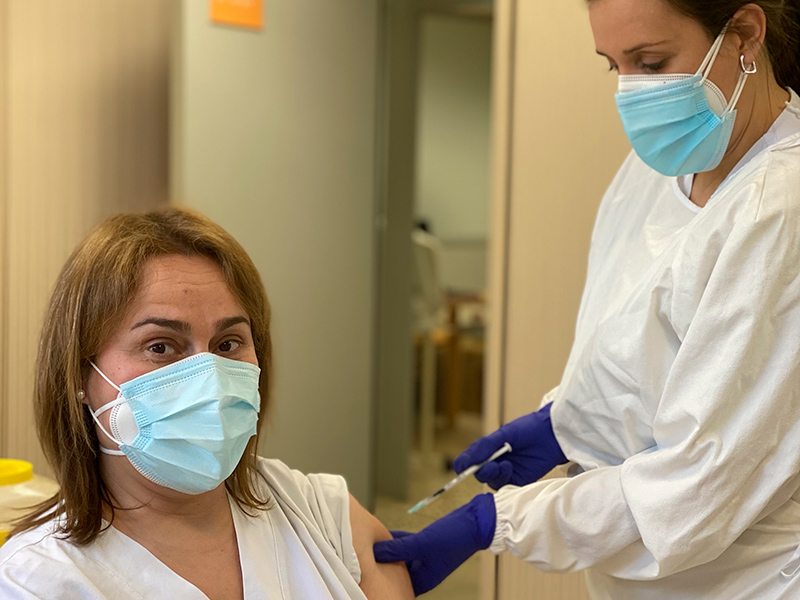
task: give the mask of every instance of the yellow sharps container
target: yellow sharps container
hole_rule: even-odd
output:
[[[8,534],[11,530],[13,521],[23,516],[36,505],[53,496],[58,490],[58,483],[46,477],[34,475],[32,463],[26,461],[11,459],[0,459],[0,546],[4,543]]]

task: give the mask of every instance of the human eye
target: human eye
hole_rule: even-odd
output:
[[[220,353],[231,353],[237,350],[241,347],[241,343],[238,341],[233,339],[229,339],[224,341],[219,344],[217,348]]]
[[[663,60],[656,63],[646,63],[642,62],[637,66],[642,70],[651,73],[657,72],[664,68],[666,61],[667,60]]]
[[[172,345],[164,341],[159,341],[157,342],[153,342],[148,345],[146,350],[148,354],[156,358],[164,358],[174,356],[177,351]]]

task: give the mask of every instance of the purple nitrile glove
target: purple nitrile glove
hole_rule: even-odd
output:
[[[467,504],[436,521],[418,533],[391,531],[394,539],[375,543],[374,554],[377,563],[405,562],[408,568],[415,595],[418,596],[429,591],[438,585],[460,565],[478,551],[488,548],[493,540],[496,524],[496,509],[493,495],[488,493],[477,496]]]
[[[556,466],[568,462],[555,437],[550,418],[551,402],[539,410],[510,422],[491,434],[476,441],[454,461],[454,469],[458,474],[471,466],[487,459],[507,442],[511,445],[512,451],[489,463],[476,472],[475,477],[480,481],[496,489],[508,484],[523,486],[539,480]]]

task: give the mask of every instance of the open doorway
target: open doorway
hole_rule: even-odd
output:
[[[410,250],[403,255],[411,293],[403,300],[411,306],[412,321],[404,341],[409,356],[410,446],[404,457],[405,483],[378,489],[375,513],[389,528],[416,531],[463,504],[484,489],[475,479],[469,480],[420,512],[408,516],[407,509],[414,503],[435,491],[453,476],[452,460],[483,433],[483,380],[485,353],[486,252],[488,247],[490,114],[493,2],[453,1],[419,3],[412,14],[406,39],[413,47],[413,89],[405,98],[413,104],[413,139],[406,145],[411,165],[405,172],[412,181],[405,196],[394,195],[394,203],[408,203],[406,215],[411,217],[404,235]],[[427,596],[433,599],[478,600],[480,586],[478,560],[475,556]],[[389,91],[389,104],[410,90]],[[391,430],[389,423],[383,423],[378,432]],[[395,153],[389,152],[389,160],[403,160]],[[388,23],[390,38],[397,23]],[[399,17],[389,9],[387,19]]]

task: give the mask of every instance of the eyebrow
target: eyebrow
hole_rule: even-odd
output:
[[[169,329],[187,335],[191,332],[191,328],[190,324],[184,321],[155,317],[149,317],[137,323],[131,327],[131,330],[150,324]],[[221,319],[216,323],[216,331],[219,332],[234,326],[240,323],[250,324],[249,318],[242,316],[234,316]]]
[[[242,316],[235,316],[221,319],[216,324],[216,331],[220,332],[241,323],[243,323],[249,326],[251,321],[246,317]]]
[[[154,317],[149,317],[137,323],[131,327],[131,331],[146,325],[151,324],[161,327],[173,330],[180,333],[187,334],[191,331],[191,326],[186,322],[178,320]]]
[[[623,55],[629,55],[644,49],[647,48],[660,45],[666,43],[671,40],[663,40],[656,42],[652,42],[640,44],[632,48],[623,51]],[[608,58],[608,56],[604,53],[599,50],[595,50],[597,54]]]

